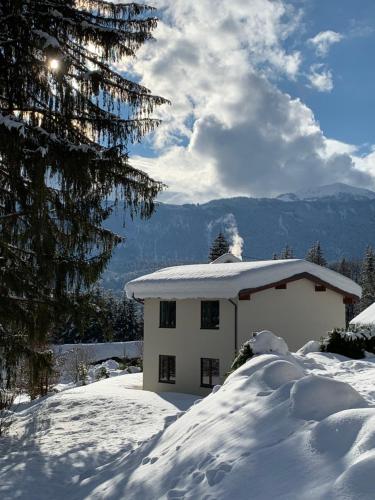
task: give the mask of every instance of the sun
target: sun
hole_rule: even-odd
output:
[[[57,59],[50,59],[49,62],[49,66],[52,71],[56,71],[58,70],[60,65],[60,61]]]

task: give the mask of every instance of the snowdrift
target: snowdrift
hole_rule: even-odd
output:
[[[195,499],[216,500],[374,500],[373,479],[375,468],[375,357],[358,360],[352,360],[336,354],[316,352],[317,346],[310,342],[297,353],[289,353],[285,341],[264,330],[252,342],[252,347],[257,354],[229,376],[223,386],[216,386],[211,395],[197,402],[195,396],[170,393],[158,394],[140,390],[142,373],[121,375],[88,385],[65,391],[48,398],[27,404],[18,414],[13,429],[20,439],[0,442],[0,498],[6,500],[94,499],[127,500]],[[106,367],[115,369],[117,364],[110,362]]]
[[[206,398],[200,401],[149,442],[134,452],[125,463],[120,460],[88,482],[86,493],[90,498],[156,499],[196,498],[203,499],[246,499],[267,500],[274,498],[289,500],[374,499],[373,477],[375,469],[375,410],[362,395],[347,383],[313,373],[324,370],[322,362],[334,363],[334,357],[326,354],[295,355],[263,354],[251,359],[230,376],[222,387]]]

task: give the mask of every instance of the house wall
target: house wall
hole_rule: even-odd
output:
[[[146,299],[144,309],[144,356],[143,360],[144,372],[144,389],[159,392],[166,391],[181,392],[205,395],[211,392],[211,389],[200,388],[200,358],[214,358],[220,360],[220,374],[223,380],[233,360],[234,352],[234,306],[227,300],[220,300],[220,328],[216,330],[201,330],[201,300],[177,300],[176,305],[176,329],[159,328],[159,299]],[[176,384],[159,383],[159,355],[176,355]]]
[[[253,332],[266,329],[285,339],[291,351],[297,350],[309,340],[317,340],[329,330],[335,327],[345,327],[345,306],[343,302],[343,296],[329,289],[324,292],[316,292],[314,283],[305,279],[287,283],[287,290],[272,288],[253,294],[250,300],[244,300],[238,301],[238,333],[239,345],[250,338]]]
[[[204,395],[208,394],[212,389],[200,388],[200,358],[215,358],[220,360],[220,374],[223,380],[233,360],[234,354],[234,331],[235,307],[227,300],[220,300],[220,328],[216,330],[200,330],[201,299],[176,300],[176,329],[159,328],[159,299],[146,299],[144,310],[144,389],[158,392],[169,391],[190,393]],[[318,339],[333,327],[345,327],[345,308],[342,295],[332,291],[316,292],[314,283],[307,280],[300,280],[288,284],[286,290],[269,289],[253,294],[250,300],[238,300],[238,347],[256,331],[267,329],[284,338],[292,351],[296,350],[309,340]],[[159,383],[159,355],[176,355],[176,384]]]

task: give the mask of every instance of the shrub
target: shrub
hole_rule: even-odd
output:
[[[119,367],[121,370],[125,370],[129,368],[131,366],[140,368],[140,371],[143,371],[143,359],[141,358],[112,358],[119,362]]]
[[[230,372],[234,371],[244,364],[247,360],[251,358],[254,354],[251,347],[251,343],[248,339],[241,347],[238,354],[231,365]]]
[[[87,384],[88,376],[88,367],[85,363],[81,362],[78,365],[77,370],[77,374],[78,380],[76,380],[82,384],[82,385],[86,385]]]
[[[95,379],[98,380],[109,378],[110,375],[108,370],[105,366],[101,366],[95,370]]]
[[[367,351],[375,354],[375,328],[370,326],[361,326],[359,327],[353,327],[349,330],[339,329],[335,329],[328,333],[327,337],[322,339],[321,344],[321,351],[340,354],[353,359],[362,359],[365,355],[365,351]]]

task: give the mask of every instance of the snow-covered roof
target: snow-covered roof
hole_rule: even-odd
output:
[[[331,286],[344,294],[353,295],[357,297],[361,297],[361,287],[348,278],[327,268],[299,259],[285,259],[283,260],[269,260],[265,261],[207,264],[188,265],[165,268],[150,274],[135,279],[127,283],[125,288],[128,297],[133,297],[142,299],[149,298],[177,299],[198,298],[235,298],[241,290],[258,288],[289,279],[297,275],[305,273]]]
[[[371,305],[354,318],[350,321],[350,324],[355,325],[375,325],[375,303]]]

